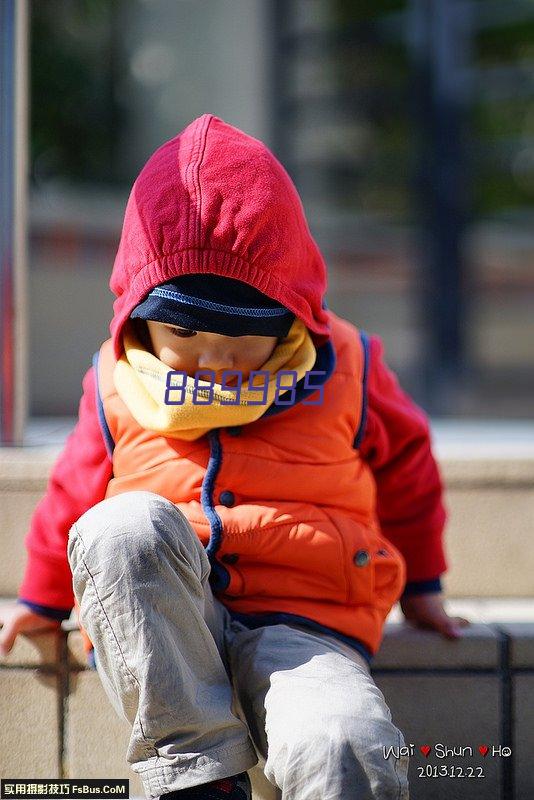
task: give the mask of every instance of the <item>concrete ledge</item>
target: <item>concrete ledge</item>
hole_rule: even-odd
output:
[[[409,769],[410,800],[501,800],[524,800],[517,795],[500,793],[503,780],[502,758],[483,758],[477,749],[481,745],[493,746],[501,743],[501,683],[497,672],[490,674],[480,671],[444,674],[416,674],[391,672],[375,676],[377,685],[383,693],[391,711],[393,721],[402,732],[407,745],[412,747]],[[478,779],[456,778],[438,773],[442,766],[459,768],[482,767],[484,776]],[[438,746],[450,748],[467,748],[456,752],[467,754],[445,758],[438,757]],[[419,749],[424,745],[431,745],[432,751],[426,758]],[[531,769],[526,760],[520,766],[523,773]]]
[[[406,623],[387,622],[382,646],[372,662],[372,670],[419,669],[496,669],[499,663],[500,653],[500,639],[498,631],[493,626],[480,623],[475,623],[464,629],[464,635],[459,640],[446,640],[440,633],[416,628]]]
[[[474,488],[494,488],[525,487],[531,490],[534,483],[534,458],[513,458],[505,459],[496,457],[489,459],[482,458],[444,459],[440,461],[444,481],[449,488],[457,490],[466,490]]]
[[[530,622],[517,622],[515,623],[501,623],[499,627],[510,639],[510,655],[511,665],[513,669],[528,669],[533,670],[533,679],[534,677],[534,623]],[[534,703],[530,703],[533,710],[532,721],[534,725]]]
[[[455,455],[443,455],[438,458],[445,483],[452,488],[462,488],[468,485],[490,488],[494,486],[515,486],[532,488],[534,481],[534,456],[520,455],[503,458],[497,454],[482,456],[470,455],[467,449],[462,458]],[[61,451],[63,444],[56,442],[48,444],[38,444],[21,447],[0,447],[0,489],[18,487],[25,482],[33,489],[44,488],[51,468]]]
[[[59,733],[62,722],[60,716],[58,674],[37,669],[0,668],[0,718],[2,725],[0,752],[0,778],[57,778],[60,773],[60,740]]]
[[[462,615],[473,621],[460,640],[446,640],[437,633],[416,628],[402,620],[398,605],[388,619],[382,646],[372,665],[373,677],[391,709],[393,721],[402,730],[406,743],[414,745],[409,774],[412,800],[476,800],[524,800],[534,796],[534,774],[530,765],[534,744],[534,714],[531,699],[534,694],[534,603],[527,601],[472,598],[447,600],[449,613]],[[87,667],[80,635],[70,621],[60,632],[23,636],[8,657],[0,660],[0,711],[5,731],[9,731],[9,747],[1,747],[0,774],[11,777],[128,777],[132,796],[143,797],[137,776],[129,769],[125,756],[129,737],[128,724],[117,716],[103,689],[97,673]],[[455,781],[449,777],[422,778],[419,770],[445,765],[483,767],[484,779]],[[423,743],[473,749],[470,758],[441,760],[433,753],[426,759],[418,749]],[[266,781],[259,767],[252,771],[255,800],[280,800],[280,793]],[[479,745],[512,747],[513,757],[482,758],[477,750]],[[28,761],[28,742],[31,738],[33,756]]]

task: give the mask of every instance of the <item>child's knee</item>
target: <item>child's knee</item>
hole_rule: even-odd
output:
[[[185,536],[189,543],[193,532],[183,513],[169,500],[155,493],[146,491],[135,491],[122,493],[106,499],[95,505],[82,515],[71,528],[69,534],[68,557],[72,570],[82,554],[85,558],[89,551],[98,551],[100,564],[111,563],[124,559],[132,570],[136,565],[141,566],[148,560],[157,559],[159,550],[163,541],[179,546],[181,538]]]
[[[69,561],[74,560],[79,549],[70,546],[72,540],[81,542],[82,549],[86,552],[97,543],[106,547],[119,551],[128,548],[131,557],[138,547],[145,548],[150,545],[151,533],[160,529],[164,513],[179,511],[169,500],[151,492],[138,491],[134,492],[125,492],[105,499],[93,506],[75,522],[69,531]]]
[[[281,788],[286,783],[293,786],[297,784],[308,785],[317,784],[318,790],[332,792],[331,796],[346,796],[347,791],[361,790],[357,796],[371,800],[406,800],[408,789],[407,777],[408,757],[396,759],[389,749],[392,745],[396,749],[404,744],[402,733],[391,723],[382,719],[379,724],[373,724],[372,720],[342,718],[336,717],[317,725],[295,726],[284,742],[269,741],[268,757],[265,770],[268,778]]]

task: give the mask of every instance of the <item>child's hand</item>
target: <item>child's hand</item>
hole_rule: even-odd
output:
[[[418,627],[436,630],[448,638],[456,639],[462,636],[462,628],[471,624],[469,620],[462,617],[449,617],[443,606],[443,597],[441,592],[435,592],[408,596],[400,600],[402,611],[407,620],[414,621]]]
[[[0,604],[0,657],[6,656],[10,651],[19,633],[30,633],[58,629],[61,623],[38,614],[32,611],[22,603],[12,602]]]

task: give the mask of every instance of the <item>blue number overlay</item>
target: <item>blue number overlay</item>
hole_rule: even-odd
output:
[[[284,406],[293,404],[294,402],[296,391],[296,385],[298,378],[298,372],[291,370],[282,370],[277,374],[276,383],[276,390],[274,404]],[[291,386],[281,386],[281,379],[286,375],[292,376]],[[280,398],[280,393],[290,391],[290,395],[289,399],[282,401]]]
[[[208,369],[195,371],[192,403],[198,405],[209,405],[213,403],[215,376],[215,371]],[[298,378],[298,373],[293,370],[281,370],[277,375],[274,405],[288,406],[294,403]],[[166,405],[182,405],[185,401],[188,374],[184,371],[170,370],[167,374],[164,401]],[[229,392],[235,392],[235,397],[228,400],[221,399],[220,405],[239,405],[241,400],[241,394],[243,378],[240,370],[225,370],[222,374],[221,390]],[[254,370],[249,373],[248,392],[262,392],[261,399],[248,401],[248,405],[265,405],[267,400],[268,388],[270,373],[265,370]],[[312,401],[303,399],[302,405],[322,405],[324,398],[324,384],[315,385],[312,380],[312,376],[324,376],[326,371],[306,371],[304,378],[304,390],[319,390],[318,399]],[[227,383],[232,375],[237,375],[237,386],[229,386]],[[262,386],[254,386],[254,380],[257,375],[262,376]],[[290,386],[281,385],[285,376],[290,376]],[[181,393],[180,399],[171,399],[171,392]],[[176,384],[171,381],[175,375],[182,379],[180,383]],[[199,386],[199,380],[210,384],[207,386]],[[289,392],[289,397],[283,401],[280,397]],[[199,392],[203,398],[207,391],[207,399],[199,400]],[[204,377],[209,374],[209,381]]]
[[[320,376],[324,376],[326,373],[326,371],[306,371],[304,378],[304,389],[319,389],[319,399],[315,401],[309,401],[303,400],[302,403],[304,405],[309,405],[313,406],[322,404],[324,399],[324,386],[322,383],[316,387],[313,383],[309,384],[309,377],[315,375]]]
[[[248,392],[263,391],[263,395],[262,399],[257,401],[249,400],[247,405],[265,405],[267,400],[269,377],[269,371],[263,370],[257,370],[249,372],[249,381]],[[257,375],[262,375],[264,379],[263,382],[263,387],[257,387],[253,385],[253,378]]]
[[[221,389],[224,391],[235,391],[235,395],[234,399],[228,400],[221,399],[220,404],[223,405],[239,405],[241,397],[242,377],[242,372],[239,370],[225,370],[222,374],[222,378]],[[228,376],[233,374],[237,375],[238,379],[237,386],[228,386],[227,384]]]
[[[186,391],[185,389],[187,381],[187,373],[184,371],[170,371],[167,373],[166,384],[166,389],[164,399],[165,404],[170,405],[179,405],[184,404]],[[170,400],[170,391],[181,391],[182,394],[180,400]],[[183,379],[181,385],[177,386],[171,383],[171,380],[174,375],[181,376]]]
[[[206,369],[195,372],[195,378],[192,402],[197,405],[211,405],[213,402],[213,398],[214,390],[213,385],[215,381],[215,371],[210,369]],[[202,376],[209,375],[209,387],[199,387],[199,380],[206,382],[206,378],[202,378]],[[199,399],[199,391],[208,391],[208,399],[204,402]]]

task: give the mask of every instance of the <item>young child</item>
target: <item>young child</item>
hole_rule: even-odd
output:
[[[268,780],[280,789],[283,800],[408,799],[407,757],[384,759],[383,748],[405,744],[368,667],[380,644],[385,618],[399,598],[405,617],[452,638],[468,621],[449,617],[443,607],[440,578],[446,567],[441,535],[445,518],[440,479],[432,454],[427,419],[402,390],[382,359],[382,343],[326,308],[326,265],[309,231],[298,193],[283,167],[264,144],[207,113],[153,153],[132,187],[110,286],[116,297],[110,333],[85,374],[78,421],[53,469],[46,493],[35,510],[26,543],[29,558],[17,603],[2,608],[0,645],[5,655],[19,633],[59,624],[76,606],[88,650],[114,708],[133,726],[126,760],[142,779],[147,799],[250,800],[249,770],[262,756]]]

